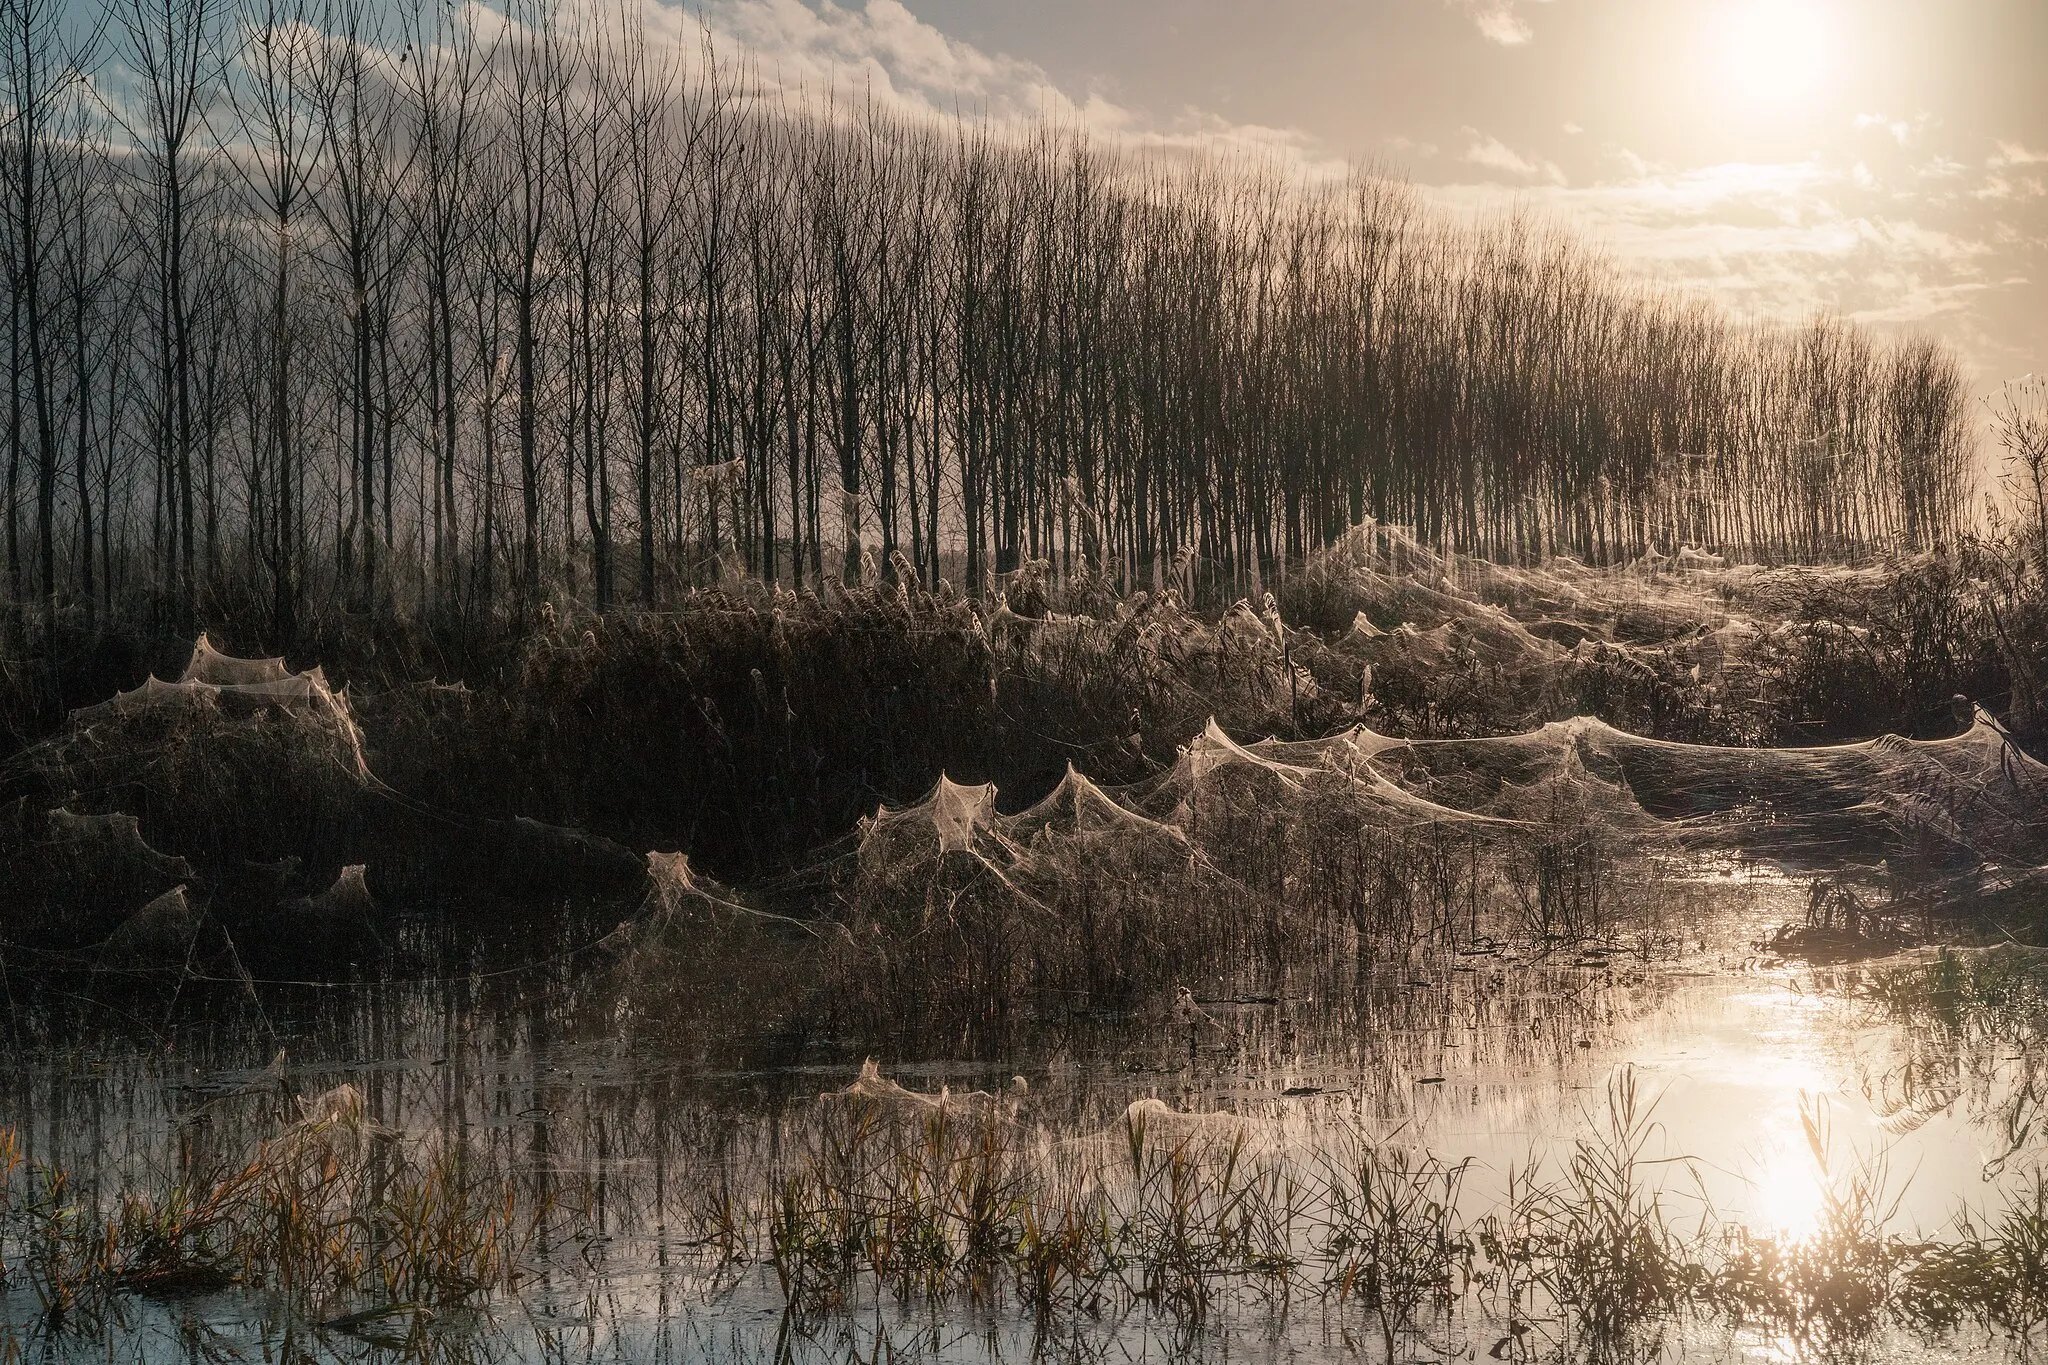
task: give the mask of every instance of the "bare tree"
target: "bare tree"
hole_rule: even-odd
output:
[[[359,601],[374,606],[379,589],[378,548],[391,542],[391,426],[388,416],[390,323],[404,227],[397,188],[405,178],[398,127],[400,106],[371,0],[330,0],[313,70],[312,98],[319,125],[323,183],[311,203],[324,228],[330,267],[339,278],[349,341],[347,379],[353,500],[348,522],[337,530],[345,578],[360,545]],[[384,526],[379,536],[379,468],[382,472]]]
[[[94,425],[95,393],[103,374],[119,380],[119,365],[110,353],[115,335],[125,330],[111,305],[121,272],[129,266],[128,240],[103,135],[81,100],[68,139],[69,152],[59,176],[59,237],[56,272],[63,301],[71,386],[70,404],[73,492],[77,520],[76,557],[79,593],[91,625],[99,612],[98,590],[112,588],[95,564],[95,530],[104,539],[109,535],[112,513],[102,492],[98,521],[94,515],[96,484],[93,465],[96,449],[110,445],[116,434],[113,424]]]
[[[295,312],[298,261],[314,194],[321,126],[314,95],[319,38],[303,0],[245,0],[240,18],[243,79],[229,85],[246,153],[237,160],[247,190],[260,212],[266,244],[262,363],[265,374],[261,406],[253,410],[251,505],[266,510],[250,531],[259,558],[271,581],[272,627],[281,643],[295,636],[300,581],[296,563],[303,533],[297,521],[302,460],[295,417],[300,327]]]
[[[123,115],[143,192],[154,287],[152,326],[156,334],[155,450],[159,451],[156,484],[162,530],[161,560],[175,566],[177,603],[188,618],[197,608],[196,517],[193,473],[195,360],[191,324],[190,278],[195,220],[208,193],[213,151],[205,116],[224,69],[219,35],[223,0],[116,0],[116,12],[125,41],[121,56],[138,80],[138,97]]]
[[[8,271],[19,357],[25,352],[26,374],[15,373],[27,381],[35,454],[37,574],[40,595],[54,613],[58,596],[56,506],[60,472],[55,342],[56,260],[65,224],[84,210],[78,196],[89,187],[77,174],[92,152],[77,145],[92,66],[97,60],[102,26],[77,20],[58,0],[5,0],[0,5],[0,97],[8,107],[6,156],[0,159],[0,191],[8,241]],[[17,474],[10,460],[10,555],[14,555],[12,510]],[[18,412],[13,449],[18,452],[21,435]]]
[[[513,365],[516,371],[515,415],[520,466],[522,526],[519,590],[521,605],[529,607],[541,597],[543,469],[539,452],[542,311],[554,280],[544,250],[551,232],[562,152],[554,135],[568,73],[558,43],[554,10],[546,4],[516,8],[500,53],[502,130],[494,150],[500,185],[493,254],[499,287],[513,314]]]
[[[561,589],[606,608],[741,567],[765,579],[842,579],[955,579],[980,594],[1027,565],[1219,596],[1263,587],[1364,519],[1406,523],[1428,544],[1515,560],[1569,551],[1606,561],[1699,543],[1742,554],[1812,558],[1943,543],[1964,528],[1971,448],[1956,357],[1925,339],[1884,340],[1835,318],[1792,329],[1750,325],[1628,277],[1571,237],[1524,217],[1456,222],[1369,170],[1344,185],[1305,182],[1255,158],[1137,155],[1070,129],[900,117],[877,102],[780,90],[741,61],[655,39],[635,0],[569,16],[538,0],[499,14],[444,0],[241,0],[229,33],[223,0],[108,0],[132,80],[105,94],[120,136],[102,136],[73,73],[93,24],[42,0],[1,0],[8,115],[0,130],[0,256],[8,297],[7,592],[16,606],[153,589],[185,619],[202,603],[260,599],[280,640],[328,603],[382,610],[410,590],[426,610],[486,616]]]
[[[2021,506],[2033,513],[2036,552],[2043,581],[2048,583],[2048,381],[2035,374],[2006,383],[1990,403],[1993,430],[2009,461],[2008,480],[2016,489]]]
[[[474,351],[469,365],[458,363],[458,296],[466,262],[485,230],[477,176],[490,133],[484,102],[496,47],[483,43],[453,0],[432,0],[406,15],[407,50],[413,57],[406,69],[414,176],[412,230],[419,244],[426,291],[426,346],[433,501],[432,572],[444,607],[460,600],[461,498],[456,484],[461,391],[475,371]]]

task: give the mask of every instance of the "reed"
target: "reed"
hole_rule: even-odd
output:
[[[1420,1145],[1337,1127],[1287,1131],[1227,1114],[1184,1114],[1145,1100],[1105,1126],[1048,1129],[1026,1119],[1015,1097],[914,1094],[875,1076],[774,1121],[775,1139],[745,1158],[728,1146],[701,1194],[661,1212],[670,1251],[723,1285],[751,1273],[778,1287],[797,1324],[837,1321],[883,1303],[1028,1315],[1049,1338],[1073,1324],[1133,1310],[1193,1332],[1314,1301],[1338,1324],[1362,1320],[1382,1359],[1489,1348],[1496,1359],[1638,1359],[1677,1327],[1702,1323],[1763,1330],[1820,1354],[1852,1351],[1886,1328],[1941,1338],[1972,1327],[2030,1343],[2048,1329],[2048,1186],[2036,1178],[2006,1206],[1962,1214],[1936,1239],[1899,1231],[1883,1166],[1837,1159],[1821,1109],[1809,1109],[1809,1134],[1828,1192],[1816,1228],[1798,1237],[1765,1234],[1674,1203],[1686,1161],[1656,1151],[1654,1108],[1625,1069],[1560,1164],[1511,1171],[1498,1203],[1476,1202],[1468,1163],[1447,1163]],[[7,1175],[0,1217],[6,1284],[31,1289],[49,1325],[84,1331],[122,1295],[261,1289],[304,1318],[343,1325],[464,1304],[514,1304],[530,1274],[603,1282],[604,1265],[546,1253],[590,1230],[585,1213],[474,1153],[424,1148],[365,1124],[348,1098],[331,1096],[250,1160],[95,1204],[80,1197],[63,1173],[22,1160],[11,1133],[0,1139]]]
[[[1471,1163],[1447,1164],[1430,1154],[1414,1152],[1390,1142],[1373,1142],[1355,1134],[1347,1134],[1322,1151],[1319,1193],[1325,1211],[1317,1247],[1323,1262],[1324,1292],[1346,1307],[1353,1304],[1377,1321],[1386,1360],[1395,1360],[1402,1341],[1446,1324],[1480,1275],[1480,1257],[1489,1244],[1483,1232],[1471,1227],[1459,1211],[1462,1188]]]
[[[476,638],[473,689],[421,679],[436,657],[432,628],[337,638],[359,737],[291,709],[187,707],[77,717],[0,763],[0,870],[25,893],[5,932],[38,949],[89,950],[150,898],[185,882],[193,907],[228,926],[242,955],[305,941],[276,931],[279,900],[320,895],[345,865],[364,863],[379,900],[482,901],[506,889],[631,898],[646,849],[686,848],[696,867],[733,885],[767,887],[784,910],[888,930],[931,917],[940,932],[893,958],[856,934],[881,1013],[892,982],[938,982],[1004,1010],[1035,989],[1121,1000],[1180,973],[1203,944],[1185,931],[1187,905],[1212,907],[1213,946],[1264,964],[1355,943],[1367,956],[1447,941],[1475,903],[1520,896],[1526,933],[1589,939],[1630,918],[1637,840],[1596,830],[1626,813],[1627,794],[1570,778],[1513,795],[1471,786],[1468,807],[1506,801],[1544,837],[1518,845],[1372,805],[1340,777],[1320,772],[1289,793],[1254,772],[1220,769],[1180,816],[1193,847],[1050,835],[1029,858],[1044,874],[988,883],[984,863],[842,859],[877,804],[907,809],[940,777],[996,784],[1007,810],[1057,789],[1069,765],[1112,790],[1158,779],[1212,716],[1228,734],[1300,740],[1355,724],[1423,739],[1501,735],[1584,714],[1654,738],[1739,746],[1893,733],[1952,734],[1956,696],[2010,696],[2021,719],[2035,590],[2024,562],[1995,547],[1830,573],[1719,567],[1590,571],[1562,560],[1526,572],[1436,553],[1390,527],[1365,527],[1328,560],[1333,599],[1380,626],[1321,637],[1247,601],[1215,617],[1187,611],[1171,593],[1069,598],[1060,583],[1040,584],[1049,615],[1031,618],[908,585],[802,595],[753,583],[693,595],[671,612],[568,617],[534,633]],[[92,848],[54,826],[55,812],[139,820],[140,844]],[[1948,854],[1937,819],[1894,876]],[[2017,892],[1995,907],[2015,927],[2034,911]]]
[[[1658,1152],[1654,1106],[1626,1068],[1613,1076],[1605,1105],[1554,1170],[1539,1164],[1509,1172],[1499,1204],[1474,1204],[1468,1163],[1447,1163],[1418,1145],[1337,1128],[1278,1136],[1229,1115],[1183,1115],[1146,1101],[1099,1131],[1047,1134],[982,1096],[936,1101],[889,1090],[826,1101],[800,1155],[771,1162],[745,1182],[743,1222],[768,1229],[764,1252],[795,1308],[808,1315],[857,1311],[869,1292],[939,1304],[963,1295],[986,1311],[1014,1304],[1049,1330],[1057,1319],[1137,1307],[1194,1327],[1249,1308],[1276,1312],[1301,1296],[1368,1323],[1383,1359],[1492,1345],[1496,1359],[1638,1359],[1681,1325],[1762,1329],[1821,1354],[1853,1350],[1886,1327],[1940,1337],[1971,1325],[2027,1341],[2048,1326],[2039,1260],[2048,1196],[2038,1179],[2005,1209],[1958,1215],[1943,1238],[1908,1236],[1895,1226],[1895,1197],[1882,1166],[1832,1150],[1824,1108],[1808,1107],[1808,1132],[1826,1192],[1815,1229],[1799,1235],[1768,1234],[1721,1220],[1684,1178],[1687,1159]]]
[[[537,1234],[556,1212],[551,1198],[520,1178],[479,1165],[474,1154],[452,1144],[406,1144],[368,1120],[360,1095],[346,1087],[309,1100],[303,1114],[243,1163],[194,1163],[158,1187],[123,1189],[109,1206],[81,1196],[63,1171],[23,1159],[11,1129],[1,1138],[0,1263],[9,1281],[32,1290],[52,1326],[100,1311],[117,1293],[170,1296],[237,1286],[272,1293],[308,1312],[350,1298],[408,1310],[445,1308],[515,1285]]]

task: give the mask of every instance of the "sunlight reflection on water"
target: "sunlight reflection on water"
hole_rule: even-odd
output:
[[[1286,981],[1276,997],[1207,998],[1217,1031],[1194,1035],[1162,1008],[1133,1017],[1054,1020],[999,1057],[961,1060],[936,1041],[921,1055],[883,1054],[886,1072],[916,1090],[1003,1090],[1013,1073],[1029,1080],[1025,1116],[1059,1131],[1103,1130],[1135,1099],[1157,1096],[1173,1109],[1231,1111],[1293,1146],[1310,1149],[1344,1125],[1426,1146],[1449,1161],[1474,1160],[1462,1198],[1476,1215],[1500,1199],[1511,1171],[1566,1162],[1574,1139],[1599,1128],[1616,1068],[1635,1067],[1655,1125],[1647,1150],[1667,1215],[1681,1226],[1719,1219],[1792,1241],[1816,1236],[1839,1181],[1882,1169],[1902,1228],[1939,1231],[1962,1203],[1983,1204],[2038,1162],[2040,1138],[2012,1108],[2022,1076],[1960,1034],[1880,1017],[1830,976],[1759,959],[1750,945],[1797,900],[1794,887],[1731,883],[1722,913],[1674,963],[1485,960],[1425,977],[1377,980],[1349,994],[1308,978]],[[780,1300],[760,1271],[720,1285],[678,1268],[665,1228],[677,1190],[702,1179],[701,1155],[766,1150],[859,1066],[862,1045],[720,1034],[695,1016],[646,1019],[627,1035],[610,988],[569,974],[503,992],[449,980],[273,1001],[261,1017],[219,1003],[150,1040],[105,1023],[10,1061],[0,1082],[0,1124],[18,1124],[35,1155],[64,1160],[87,1187],[104,1190],[167,1166],[179,1144],[233,1149],[273,1129],[283,1091],[359,1084],[379,1122],[411,1132],[477,1133],[507,1158],[600,1183],[606,1238],[574,1253],[607,1269],[600,1310],[568,1271],[550,1271],[523,1309],[532,1330],[492,1353],[559,1355],[563,1329],[606,1343],[588,1359],[775,1355]],[[938,1359],[1029,1353],[1019,1323],[983,1324],[964,1308],[937,1315]],[[1234,1357],[1342,1357],[1342,1339],[1293,1319],[1231,1340]],[[1809,1359],[1800,1343],[1758,1335],[1709,1336],[1666,1343],[1686,1359]],[[830,1328],[795,1358],[885,1350]],[[245,1306],[223,1305],[207,1319],[267,1341]],[[1124,1350],[1167,1332],[1156,1324],[1098,1329]],[[2021,1157],[1986,1179],[2013,1128],[2025,1134]],[[1817,1115],[1826,1169],[1807,1132]]]

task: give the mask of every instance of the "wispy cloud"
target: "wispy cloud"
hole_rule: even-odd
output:
[[[2048,197],[2048,153],[2034,151],[2019,142],[2000,141],[1985,163],[1986,175],[1973,197],[1992,205],[2011,206]]]
[[[2017,142],[1999,141],[1995,152],[1988,160],[1988,165],[1995,169],[2028,166],[2048,166],[2048,152],[2036,152]]]
[[[1559,185],[1565,184],[1564,172],[1553,162],[1527,157],[1515,151],[1497,138],[1482,134],[1468,127],[1464,132],[1470,143],[1462,159],[1467,163],[1524,179],[1540,180]]]
[[[861,5],[842,5],[826,0],[814,8],[798,0],[712,0],[694,12],[719,47],[750,62],[764,83],[779,88],[860,93],[903,112],[983,114],[997,119],[1050,117],[1078,121],[1084,110],[1034,63],[984,51],[971,44],[950,37],[912,13],[900,0],[871,0]],[[700,22],[679,7],[652,6],[679,30]]]
[[[1690,169],[1658,168],[1626,154],[1616,154],[1621,176],[1584,185],[1538,184],[1521,192],[1525,204],[1586,232],[1609,248],[1622,263],[1683,287],[1704,291],[1752,318],[1792,323],[1823,309],[1866,322],[1907,325],[1958,315],[1996,284],[1998,247],[1964,225],[1936,222],[1925,205],[1886,183],[1863,161],[1842,165],[1818,158],[1786,163],[1730,163]],[[1438,188],[1442,200],[1472,214],[1498,211],[1498,188],[1477,184]]]
[[[1343,164],[1298,129],[1235,121],[1192,107],[1161,115],[1126,107],[1095,92],[1063,90],[1043,67],[954,38],[917,16],[899,0],[809,4],[802,0],[706,0],[687,18],[680,7],[657,5],[673,28],[706,33],[725,56],[742,59],[768,90],[871,101],[885,110],[912,116],[955,116],[1028,126],[1046,121],[1107,136],[1130,148],[1167,150],[1200,148],[1252,155],[1319,176],[1342,172]]]
[[[1532,40],[1534,35],[1528,23],[1511,9],[1503,7],[1483,9],[1475,13],[1475,21],[1480,31],[1488,40],[1504,46],[1520,46]]]
[[[1880,112],[1867,112],[1856,115],[1852,124],[1858,131],[1877,131],[1886,134],[1900,147],[1907,147],[1922,138],[1938,122],[1932,115],[1923,111],[1909,118],[1893,116]]]
[[[1528,3],[1546,3],[1548,0],[1445,0],[1452,6],[1466,11],[1483,38],[1503,46],[1514,47],[1526,45],[1534,39],[1534,30],[1521,11],[1521,5]]]

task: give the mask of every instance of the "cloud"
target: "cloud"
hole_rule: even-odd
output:
[[[1907,146],[1918,133],[1932,124],[1932,117],[1924,112],[1911,120],[1891,117],[1881,113],[1859,113],[1854,120],[1854,127],[1859,131],[1880,131],[1888,135],[1901,147]]]
[[[1553,216],[1605,246],[1622,265],[1709,295],[1746,316],[1793,324],[1822,309],[1883,326],[1923,325],[1974,310],[2004,275],[2000,250],[1967,220],[1944,221],[1917,198],[1901,206],[1899,193],[1863,162],[1840,164],[1819,158],[1783,163],[1731,163],[1688,169],[1659,168],[1623,152],[1616,159],[1627,173],[1605,181],[1568,187],[1555,181],[1526,188],[1518,197],[1525,207]],[[1440,186],[1431,193],[1470,217],[1499,212],[1499,189],[1487,184]]]
[[[1380,138],[1380,145],[1391,155],[1409,161],[1427,161],[1436,157],[1440,149],[1436,144],[1399,134],[1391,134]]]
[[[2013,177],[1994,173],[1987,178],[1974,197],[1989,202],[2023,202],[2048,196],[2048,179],[2038,175]]]
[[[1498,139],[1481,134],[1476,129],[1466,128],[1464,132],[1470,143],[1462,158],[1465,162],[1525,179],[1541,179],[1560,186],[1566,182],[1563,172],[1555,163],[1527,158],[1516,152]]]
[[[1987,165],[1994,169],[2034,166],[2048,166],[2048,152],[2036,152],[2019,143],[2000,140],[1994,153],[1987,161]]]
[[[1986,161],[1986,177],[1974,196],[1982,201],[2017,203],[2048,197],[2048,153],[2036,152],[2019,143],[2000,140],[1993,154]]]
[[[858,91],[898,111],[925,114],[962,113],[1004,119],[1050,118],[1081,122],[1084,110],[1033,63],[984,51],[948,36],[911,13],[900,0],[871,0],[855,7],[825,0],[814,8],[798,0],[712,0],[697,11],[717,47],[751,61],[765,86],[815,93]],[[692,23],[680,7],[660,6],[678,27]]]
[[[1519,46],[1530,42],[1534,35],[1529,25],[1509,8],[1493,8],[1476,11],[1474,18],[1479,30],[1488,40],[1504,46]]]
[[[1533,28],[1518,10],[1518,3],[1547,3],[1547,0],[1444,0],[1450,6],[1466,11],[1481,35],[1490,41],[1503,46],[1516,47],[1530,43],[1534,37]]]
[[[1237,122],[1191,107],[1164,116],[1119,105],[1097,92],[1069,93],[1036,63],[982,50],[917,17],[901,0],[867,0],[863,3],[793,0],[704,0],[689,18],[678,4],[654,5],[688,43],[707,33],[722,56],[743,58],[764,90],[788,95],[871,101],[884,110],[913,117],[958,116],[1026,127],[1045,121],[1111,138],[1130,149],[1179,151],[1199,149],[1246,154],[1314,176],[1340,174],[1344,166],[1298,129]]]

